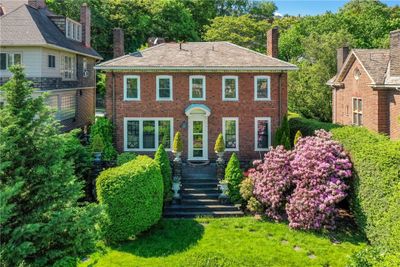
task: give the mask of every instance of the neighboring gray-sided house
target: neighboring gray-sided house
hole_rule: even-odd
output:
[[[90,10],[86,3],[82,5],[80,12],[80,23],[69,18],[52,13],[47,7],[44,0],[0,0],[0,85],[6,83],[11,75],[8,69],[12,64],[22,64],[25,68],[27,78],[32,81],[39,92],[49,92],[48,104],[58,111],[56,115],[66,130],[85,126],[91,123],[95,113],[95,90],[96,80],[94,66],[102,58],[91,46],[91,25]]]

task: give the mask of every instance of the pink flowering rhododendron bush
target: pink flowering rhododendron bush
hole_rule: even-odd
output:
[[[292,172],[290,164],[290,158],[291,152],[285,150],[283,146],[279,146],[276,148],[272,148],[271,151],[264,156],[264,161],[255,162],[256,167],[250,174],[254,182],[254,187],[253,194],[265,207],[266,213],[269,217],[275,220],[281,220],[285,213],[285,207],[287,195],[292,183]]]
[[[316,131],[316,136],[300,138],[293,151],[287,151],[282,147],[275,148],[265,155],[264,162],[258,162],[257,167],[250,174],[254,181],[254,195],[261,203],[265,205],[266,215],[276,220],[283,219],[286,215],[290,226],[294,228],[307,229],[333,228],[337,210],[336,205],[346,197],[348,187],[345,182],[352,174],[352,165],[342,146],[338,142],[331,140],[331,134],[323,130]]]

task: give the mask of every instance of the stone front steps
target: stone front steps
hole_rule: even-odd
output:
[[[180,193],[181,195],[181,204],[173,204],[165,207],[164,212],[164,217],[171,218],[185,218],[204,217],[208,216],[213,217],[223,217],[242,216],[243,212],[238,208],[231,204],[220,204],[218,197],[220,193],[218,186],[218,181],[216,178],[216,168],[215,164],[211,164],[204,166],[195,166],[184,164],[182,172],[182,185]]]

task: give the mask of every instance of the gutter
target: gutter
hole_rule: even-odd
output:
[[[278,88],[279,92],[279,104],[278,109],[279,121],[279,125],[281,125],[282,121],[282,73],[280,73],[279,76]]]
[[[93,68],[100,70],[106,70],[113,71],[111,70],[125,71],[141,71],[145,70],[156,71],[162,70],[175,71],[188,71],[186,70],[195,71],[210,71],[214,72],[215,71],[277,71],[275,72],[282,71],[293,71],[298,70],[298,67],[289,66],[285,67],[228,67],[224,66],[218,67],[201,66],[197,67],[171,66],[162,67],[158,66],[126,67],[117,66],[113,67],[102,66],[101,64]]]

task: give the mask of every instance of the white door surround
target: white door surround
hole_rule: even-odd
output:
[[[185,113],[188,118],[188,160],[208,160],[208,117],[210,114],[210,109],[206,106],[202,104],[193,104],[186,108]]]

